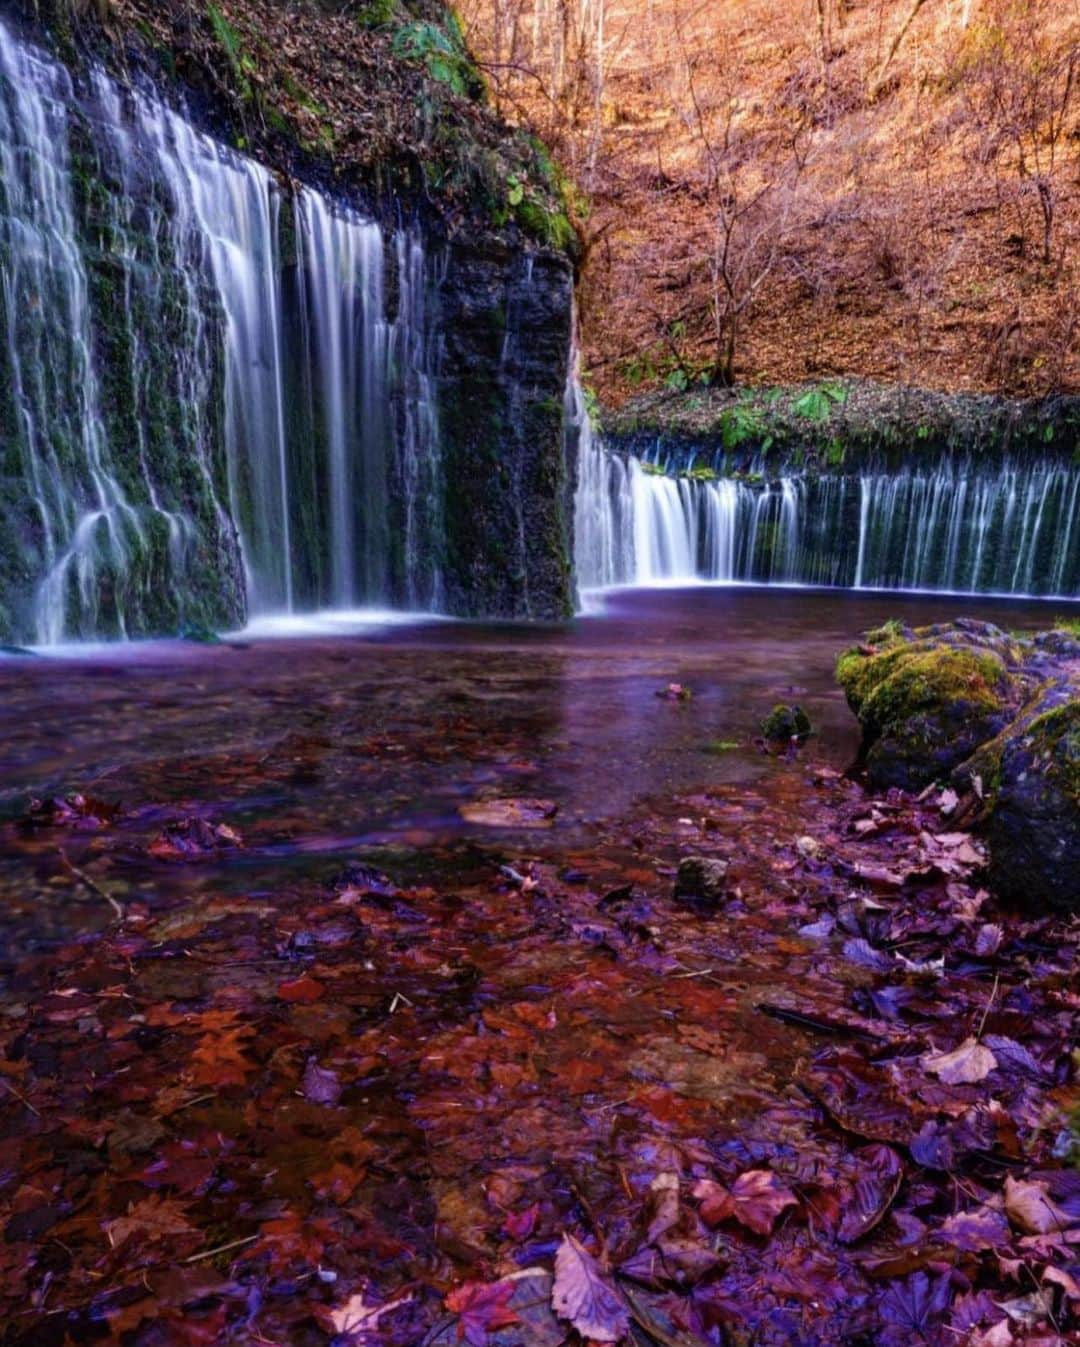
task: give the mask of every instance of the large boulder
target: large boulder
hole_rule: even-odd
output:
[[[1033,909],[1080,910],[1080,641],[1067,631],[1046,632],[1029,640],[1015,640],[990,624],[966,621],[913,631],[894,623],[868,635],[866,642],[841,656],[836,673],[863,728],[862,760],[872,785],[913,789],[946,779],[982,802],[978,825],[989,842],[991,885],[1000,896]]]
[[[990,763],[998,768],[988,781],[989,791],[984,830],[990,849],[990,878],[993,888],[1003,897],[1027,905],[1072,909],[1080,908],[1080,697],[1065,695],[1061,686],[1051,685],[1037,697],[1034,707],[994,741]]]
[[[836,674],[863,729],[862,759],[871,783],[878,788],[917,789],[947,776],[985,742],[999,733],[1013,718],[1024,694],[1018,677],[1021,655],[1019,644],[991,624],[966,622],[912,630],[893,623],[869,635],[867,641],[841,655]]]

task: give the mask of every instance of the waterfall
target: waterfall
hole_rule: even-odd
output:
[[[68,633],[124,635],[155,607],[172,623],[200,602],[192,522],[187,513],[164,504],[148,466],[148,432],[170,441],[166,467],[178,473],[180,490],[199,497],[208,517],[205,529],[224,556],[226,579],[220,586],[227,605],[228,539],[198,409],[207,403],[200,330],[178,331],[162,270],[152,279],[146,253],[155,243],[152,233],[141,246],[128,212],[116,200],[87,202],[85,136],[74,138],[69,111],[76,95],[65,69],[0,28],[0,300],[4,349],[0,356],[0,417],[5,428],[0,446],[8,490],[0,489],[4,541],[0,564],[0,585],[28,573],[36,577],[22,625],[30,638],[49,643]],[[127,347],[126,379],[103,382],[97,357],[106,342]],[[118,140],[101,153],[101,178],[123,179],[129,147]],[[177,345],[167,364],[150,344],[169,335]],[[170,417],[158,404],[169,392],[173,407],[193,409]],[[113,307],[104,331],[96,319],[104,302]],[[91,254],[102,263],[91,270]]]
[[[240,624],[247,615],[370,604],[436,608],[440,605],[443,489],[436,388],[441,350],[432,298],[442,275],[414,227],[387,234],[349,207],[305,186],[288,194],[264,167],[207,136],[149,91],[124,89],[98,69],[77,86],[64,66],[0,25],[0,636],[37,642]]]
[[[592,432],[581,437],[577,505],[576,557],[581,588],[688,581],[787,583],[851,587],[1080,597],[1080,469],[1059,461],[1009,462],[991,466],[962,460],[896,472],[731,478],[672,476],[653,465],[607,450]]]

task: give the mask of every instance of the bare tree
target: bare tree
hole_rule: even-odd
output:
[[[986,157],[997,165],[1008,158],[1022,190],[1035,198],[1041,225],[1043,262],[1052,264],[1061,161],[1070,134],[1080,79],[1080,25],[1074,21],[1063,34],[1054,26],[1056,0],[991,0],[982,21],[967,31],[956,65],[955,80],[963,91],[971,117],[982,138]]]
[[[738,351],[743,328],[763,289],[788,257],[800,196],[800,188],[808,163],[812,134],[809,122],[786,123],[781,117],[766,153],[753,153],[740,134],[741,78],[738,53],[731,46],[718,58],[713,52],[708,59],[725,63],[730,79],[723,96],[707,105],[699,93],[696,57],[676,10],[675,27],[685,69],[689,103],[687,121],[701,154],[712,227],[711,245],[707,259],[709,282],[709,313],[714,353],[711,382],[722,387],[734,386]]]

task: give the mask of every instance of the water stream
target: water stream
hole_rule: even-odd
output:
[[[445,339],[437,309],[445,259],[429,253],[416,226],[388,230],[309,186],[287,192],[266,168],[206,135],[149,89],[124,89],[99,69],[76,82],[64,65],[0,27],[0,635],[39,644],[241,626],[247,620],[368,607],[436,611],[443,607],[447,480],[441,448],[437,387]],[[904,470],[695,480],[607,450],[591,428],[580,385],[570,380],[564,412],[579,447],[573,547],[580,589],[709,580],[1075,597],[1080,593],[1080,469],[1052,459],[985,466],[955,461]],[[518,445],[501,467],[517,511],[501,544],[520,574],[519,607],[529,612],[530,474],[539,478],[529,428],[536,393],[525,374],[534,259],[521,258],[497,364],[507,439]]]

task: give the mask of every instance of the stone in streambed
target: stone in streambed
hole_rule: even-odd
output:
[[[777,704],[761,723],[761,730],[764,740],[775,743],[786,743],[793,739],[802,740],[810,736],[812,727],[809,717],[799,705]]]
[[[839,658],[838,677],[863,728],[862,759],[872,786],[914,789],[946,779],[982,803],[976,826],[989,843],[989,884],[998,895],[1031,910],[1080,910],[1080,641],[1067,631],[1048,632],[1029,639],[1014,639],[990,624],[968,620],[913,631],[891,623]]]
[[[987,783],[991,791],[984,829],[991,850],[990,878],[993,889],[1005,898],[1027,906],[1073,910],[1080,909],[1080,697],[1062,698],[1059,689],[1047,689],[1034,707],[1039,713],[1009,728],[993,746],[999,768]]]
[[[719,902],[725,898],[729,889],[728,878],[729,864],[726,860],[699,856],[688,856],[679,863],[675,886],[675,897],[702,899],[711,902]]]

